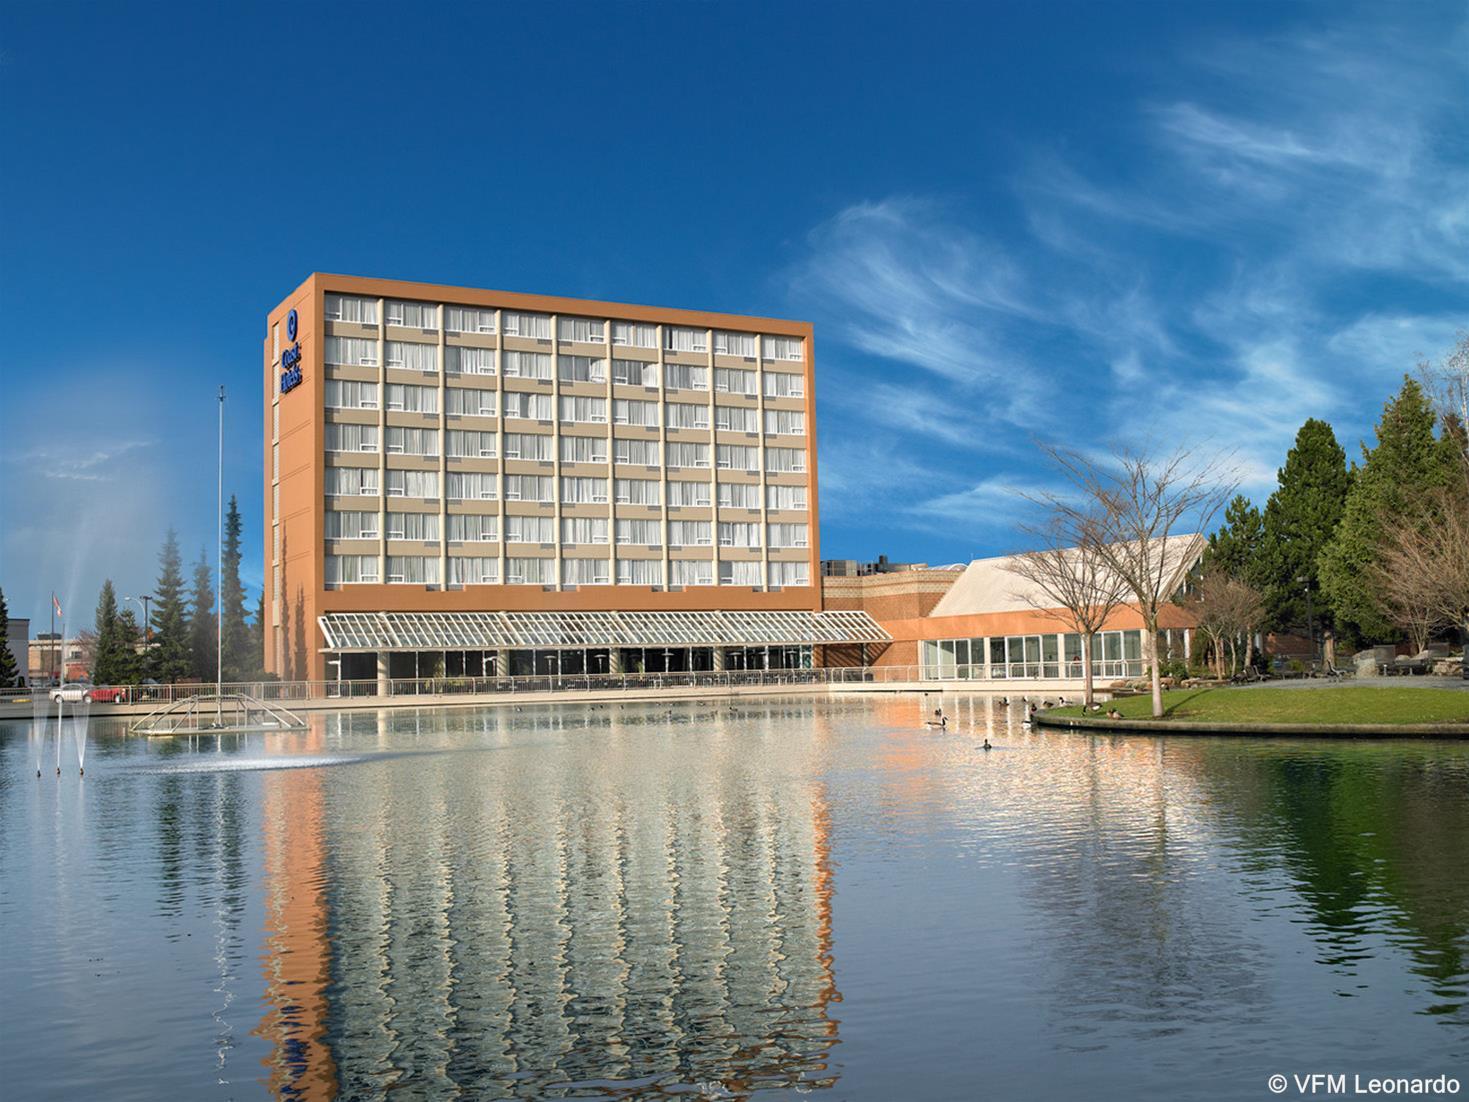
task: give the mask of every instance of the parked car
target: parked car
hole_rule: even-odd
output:
[[[130,697],[129,688],[125,686],[109,686],[105,687],[93,687],[90,691],[90,698],[92,702],[113,703],[127,703]]]
[[[92,686],[85,683],[69,682],[52,688],[49,692],[50,700],[54,703],[60,701],[70,703],[91,702],[92,698]]]

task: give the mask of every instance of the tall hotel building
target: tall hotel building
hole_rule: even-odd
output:
[[[882,641],[887,637],[864,612],[821,612],[811,325],[806,323],[314,273],[269,313],[265,343],[267,667],[284,678],[351,680],[500,674],[634,672],[806,665],[821,644]]]

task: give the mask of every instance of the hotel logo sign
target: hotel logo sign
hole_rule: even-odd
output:
[[[286,324],[287,340],[292,343],[282,354],[281,361],[280,391],[283,395],[302,383],[302,357],[300,344],[297,339],[298,327],[298,311],[292,308],[287,315]]]

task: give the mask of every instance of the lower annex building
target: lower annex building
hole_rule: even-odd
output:
[[[864,611],[821,611],[812,342],[810,323],[316,273],[269,312],[264,347],[267,668],[285,679],[338,680],[809,666],[819,646],[883,642],[888,637]]]

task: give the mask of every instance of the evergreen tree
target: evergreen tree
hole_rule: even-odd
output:
[[[8,609],[2,589],[0,591],[0,687],[10,687],[19,684],[21,674],[16,656],[11,653],[8,643]]]
[[[190,668],[187,611],[181,563],[176,533],[169,528],[160,557],[160,573],[155,590],[154,608],[151,616],[153,645],[149,651],[147,667],[149,676],[163,683],[175,682],[189,676]]]
[[[266,635],[266,620],[265,593],[262,587],[254,617],[250,627],[250,654],[248,667],[252,678],[265,672],[265,653],[264,646]]]
[[[95,618],[95,647],[93,657],[92,678],[95,683],[105,685],[120,683],[120,649],[118,637],[118,610],[113,582],[106,578],[100,591]]]
[[[1456,443],[1451,439],[1434,436],[1435,412],[1418,382],[1406,376],[1401,391],[1387,403],[1376,429],[1376,446],[1370,449],[1363,445],[1364,463],[1352,480],[1339,526],[1320,554],[1318,562],[1322,591],[1340,627],[1363,640],[1393,638],[1396,633],[1373,592],[1371,577],[1383,531],[1395,525],[1419,522],[1419,500],[1425,491],[1448,484]]]
[[[212,574],[205,550],[201,548],[200,557],[194,568],[190,598],[190,610],[188,631],[190,660],[192,675],[206,681],[214,681],[217,656],[216,615],[214,610],[215,596],[212,581]]]
[[[1236,580],[1248,583],[1253,581],[1258,569],[1258,561],[1263,535],[1262,515],[1244,495],[1236,495],[1226,507],[1223,523],[1217,532],[1210,536],[1206,561],[1209,568]]]
[[[1283,467],[1278,470],[1278,487],[1268,500],[1263,514],[1261,542],[1253,582],[1263,595],[1268,628],[1304,632],[1308,625],[1306,590],[1319,595],[1318,559],[1341,520],[1351,479],[1346,466],[1345,454],[1328,423],[1312,418],[1303,423]],[[1324,630],[1332,627],[1331,611],[1324,602],[1314,599],[1315,611]]]
[[[133,611],[125,608],[119,613],[116,623],[116,636],[118,644],[117,672],[113,679],[114,684],[138,684],[144,676],[144,656],[139,652],[143,642],[142,631]]]
[[[240,578],[242,522],[236,499],[232,494],[226,518],[220,585],[220,605],[222,618],[223,678],[228,681],[246,680],[256,672],[259,664],[252,658],[250,632],[246,619],[246,601],[244,588]]]

